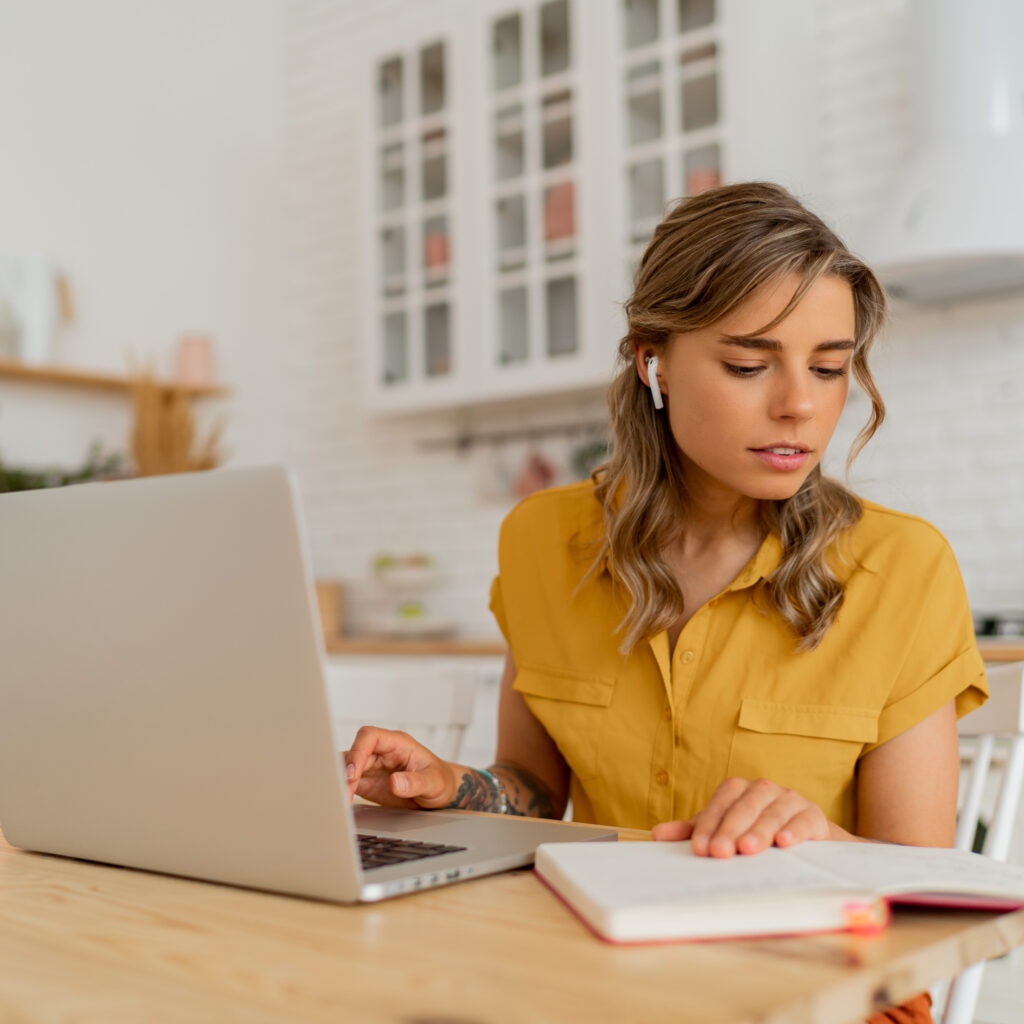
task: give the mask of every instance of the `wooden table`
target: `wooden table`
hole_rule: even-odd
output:
[[[387,1022],[391,1024],[458,1024],[674,1020],[697,1024],[834,1024],[861,1019],[870,1009],[905,998],[972,961],[1001,954],[1024,941],[1024,911],[1002,916],[978,912],[898,912],[890,929],[876,937],[833,936],[616,948],[597,941],[528,870],[505,874],[364,907],[344,907],[17,851],[0,839],[0,1019],[23,1022],[250,1022]]]

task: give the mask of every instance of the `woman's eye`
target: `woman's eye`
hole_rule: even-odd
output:
[[[767,368],[762,365],[747,365],[733,364],[725,362],[723,366],[728,373],[738,378],[751,378],[763,372]],[[833,368],[829,367],[812,367],[811,372],[822,379],[828,380],[837,379],[845,376],[848,371],[846,367]]]
[[[765,368],[761,366],[747,366],[725,363],[723,363],[724,368],[731,374],[737,377],[745,378],[754,376],[762,371]]]

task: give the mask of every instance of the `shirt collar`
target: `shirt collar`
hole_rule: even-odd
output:
[[[781,563],[783,554],[781,540],[777,533],[771,531],[765,537],[755,554],[723,592],[737,591],[750,587],[771,576],[778,568]],[[603,518],[598,508],[597,514],[592,519],[581,524],[578,536],[585,545],[594,544],[594,549],[603,542],[604,530]],[[602,554],[596,569],[597,574],[608,572],[610,575],[609,553],[606,549]]]
[[[754,585],[764,579],[768,578],[778,569],[782,559],[782,544],[778,533],[770,532],[766,536],[755,554],[723,592],[738,591]]]

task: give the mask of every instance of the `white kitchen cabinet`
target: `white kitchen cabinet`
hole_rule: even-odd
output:
[[[457,396],[464,372],[458,338],[464,327],[461,302],[461,268],[465,261],[462,226],[472,207],[456,193],[457,183],[466,177],[458,164],[458,134],[466,129],[464,114],[459,123],[459,73],[454,64],[455,36],[441,33],[389,51],[374,62],[372,109],[368,111],[372,168],[371,236],[366,247],[375,270],[369,298],[370,316],[367,335],[371,340],[372,388],[382,394],[429,395],[442,403]]]
[[[428,31],[416,23],[369,55],[374,101],[367,122],[368,253],[367,401],[375,412],[407,412],[596,387],[608,382],[624,323],[621,311],[638,258],[670,201],[724,181],[758,178],[778,181],[813,200],[817,185],[814,0],[538,0],[510,4],[497,0],[436,3],[437,18]]]
[[[483,139],[480,286],[477,318],[482,328],[475,351],[474,388],[477,399],[516,397],[604,383],[610,373],[616,335],[621,332],[608,289],[613,267],[607,221],[607,186],[600,133],[593,129],[604,117],[611,99],[609,84],[595,80],[594,56],[608,49],[608,5],[576,0],[547,0],[494,8],[486,20],[484,45],[486,73],[478,117]]]

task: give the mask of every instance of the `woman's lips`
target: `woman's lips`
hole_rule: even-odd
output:
[[[784,470],[795,470],[803,467],[811,454],[810,450],[784,445],[779,445],[758,449],[750,449],[761,461],[773,469]]]

